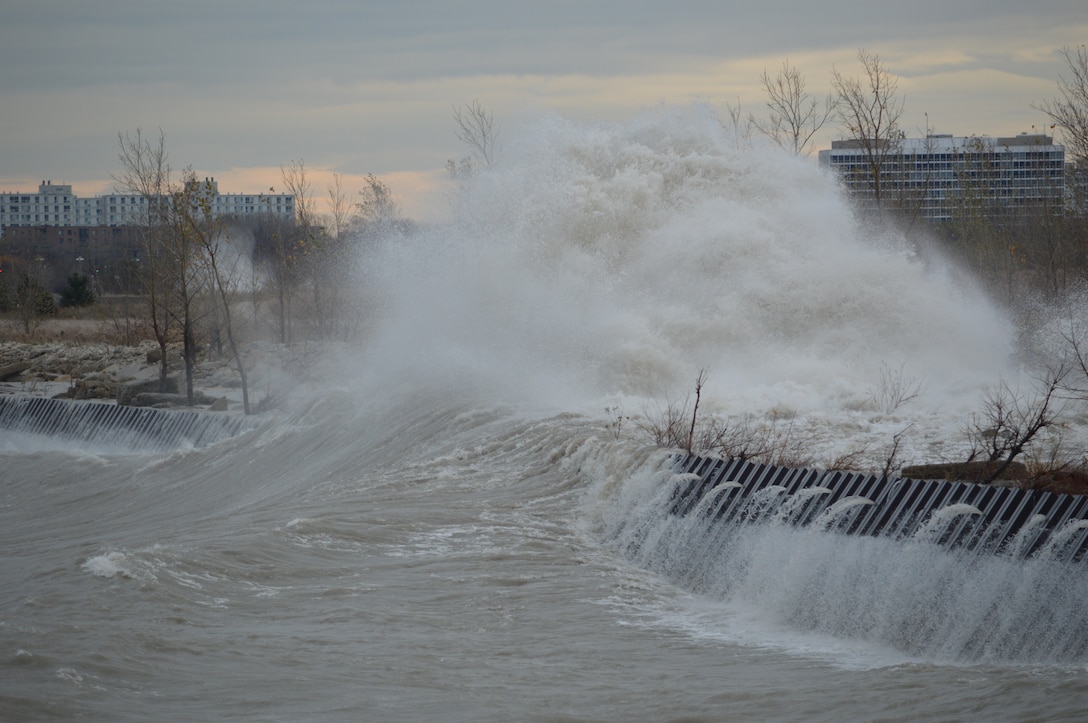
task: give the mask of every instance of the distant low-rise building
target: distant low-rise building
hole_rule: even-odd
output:
[[[15,192],[0,193],[0,238],[11,227],[76,227],[123,226],[135,223],[147,207],[148,199],[136,194],[109,194],[82,198],[73,194],[71,185],[41,181],[37,193]],[[215,215],[245,218],[268,214],[287,220],[293,220],[295,215],[295,200],[292,194],[220,194],[216,180],[209,178],[204,181],[211,190],[211,206]]]
[[[82,198],[73,194],[71,185],[42,181],[36,193],[0,193],[0,274],[22,264],[32,269],[51,290],[60,290],[70,273],[88,274],[97,293],[129,288],[138,266],[143,242],[140,227],[152,199],[133,194],[110,194]],[[217,217],[245,220],[270,216],[293,223],[295,215],[295,200],[292,194],[220,194],[215,179],[207,178],[201,184],[201,192],[206,195],[212,214]]]
[[[950,221],[958,211],[969,208],[993,215],[1032,206],[1048,205],[1059,207],[1066,202],[1064,146],[1054,144],[1052,137],[1040,134],[1022,134],[1014,137],[1001,137],[934,135],[888,143],[880,159],[881,206],[887,208],[898,208],[935,222]],[[851,193],[864,203],[874,203],[874,166],[864,142],[854,139],[832,142],[832,148],[819,151],[819,164],[836,172]]]

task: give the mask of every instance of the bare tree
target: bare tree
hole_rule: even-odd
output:
[[[44,258],[38,257],[15,266],[15,274],[16,282],[11,301],[18,314],[18,318],[22,325],[24,333],[29,336],[35,332],[46,315],[56,313],[57,309],[54,299],[47,287],[47,271]]]
[[[1071,159],[1078,163],[1088,163],[1088,47],[1082,45],[1074,51],[1067,47],[1061,51],[1070,71],[1070,77],[1059,76],[1058,82],[1059,98],[1046,101],[1033,107],[1045,113],[1060,130]]]
[[[759,127],[753,115],[750,114],[745,118],[742,113],[742,105],[738,99],[737,105],[726,103],[726,110],[729,120],[720,122],[723,128],[732,130],[738,142],[750,140],[754,128]]]
[[[757,129],[780,146],[799,156],[804,153],[815,135],[835,113],[837,105],[835,97],[829,94],[821,101],[806,92],[806,80],[799,70],[786,60],[778,74],[772,79],[766,70],[759,76],[767,96],[767,105],[769,116],[767,121],[752,120]]]
[[[356,205],[359,219],[366,225],[385,225],[395,221],[399,213],[398,205],[389,187],[372,173],[367,176],[365,188],[360,193],[360,200]]]
[[[189,406],[194,405],[194,377],[198,344],[199,301],[209,285],[203,267],[204,260],[201,235],[209,232],[203,227],[214,222],[210,214],[198,213],[205,206],[205,197],[212,192],[210,184],[198,182],[190,168],[183,173],[184,183],[174,188],[169,200],[169,224],[162,248],[164,267],[169,274],[171,303],[168,311],[181,326],[182,354],[185,370],[186,397]]]
[[[192,172],[188,171],[185,178],[185,193],[179,206],[179,216],[183,217],[194,242],[202,252],[212,286],[217,294],[223,315],[223,324],[235,366],[240,378],[244,412],[251,415],[246,369],[239,350],[231,312],[231,296],[235,286],[238,256],[229,262],[225,245],[225,227],[214,214],[214,190],[209,182],[200,183]],[[191,384],[188,390],[191,405]]]
[[[467,105],[453,107],[453,116],[457,126],[455,133],[456,137],[469,148],[469,155],[461,159],[460,163],[456,163],[451,159],[446,163],[451,175],[469,175],[478,168],[491,168],[496,160],[499,126],[495,123],[493,114],[481,104],[479,100],[474,100]]]
[[[317,224],[316,202],[314,198],[312,185],[308,177],[308,173],[303,160],[292,160],[287,167],[281,167],[281,177],[287,192],[294,196],[295,201],[296,223],[303,227],[309,227]]]
[[[292,341],[291,304],[295,288],[300,280],[303,257],[310,251],[308,247],[314,243],[317,226],[316,203],[313,196],[313,191],[304,162],[292,160],[288,167],[281,167],[281,177],[287,192],[295,197],[295,225],[291,228],[280,228],[273,236],[274,243],[272,248],[274,279],[278,304],[278,319],[280,343],[289,345]],[[314,291],[320,295],[320,289]]]
[[[343,178],[341,174],[334,173],[332,182],[327,186],[329,210],[329,232],[334,241],[339,242],[355,220],[355,209],[343,187]]]
[[[882,208],[885,170],[895,163],[898,147],[904,135],[899,126],[904,104],[903,100],[897,97],[898,78],[888,71],[878,56],[859,49],[858,58],[862,65],[864,77],[859,78],[843,76],[836,68],[832,75],[832,87],[837,99],[836,109],[841,125],[862,150],[875,204],[878,211]]]
[[[152,332],[159,349],[159,392],[166,392],[169,367],[167,348],[173,336],[170,289],[173,284],[167,238],[170,225],[170,203],[173,191],[170,168],[163,130],[154,141],[143,136],[141,129],[137,129],[134,135],[118,133],[120,172],[112,178],[122,191],[139,196],[136,213],[138,217],[128,219],[128,223],[141,228],[143,258],[132,265],[141,286]]]

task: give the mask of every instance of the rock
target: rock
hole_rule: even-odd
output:
[[[0,367],[0,381],[6,381],[33,367],[32,362],[27,361],[13,363]]]
[[[209,411],[229,411],[229,403],[227,397],[221,397],[217,399],[208,407]]]
[[[116,399],[119,404],[130,404],[133,397],[141,393],[158,393],[158,364],[148,362],[159,358],[159,347],[153,342],[143,342],[136,346],[119,346],[103,343],[71,344],[56,342],[33,344],[12,341],[0,342],[0,393],[10,388],[16,393],[34,396],[50,396],[60,393],[66,398],[87,399]],[[314,362],[327,350],[323,345],[303,343],[290,347],[268,342],[252,342],[242,349],[251,391],[256,388],[273,389],[295,380],[316,378],[320,369]],[[232,357],[199,358],[193,371],[198,387],[208,390],[206,404],[211,405],[221,396],[226,396],[228,409],[234,410],[240,406],[240,379]],[[184,388],[183,365],[177,346],[168,348],[171,376],[165,392],[179,395]],[[284,388],[258,402],[257,407],[267,410],[286,399],[291,390]]]
[[[53,397],[83,400],[94,399],[116,399],[120,385],[107,379],[98,376],[78,380],[66,391]]]
[[[162,356],[161,348],[155,347],[150,349],[146,353],[145,358],[148,365],[156,366],[161,362]],[[167,353],[167,361],[170,366],[176,368],[184,366],[184,360],[182,356],[172,349],[169,349]]]
[[[185,407],[189,405],[186,394],[171,393],[143,392],[137,394],[130,400],[129,405],[139,407]],[[212,404],[217,401],[203,394],[194,393],[193,404],[202,406]]]
[[[133,404],[132,399],[141,393],[160,393],[159,380],[157,376],[155,378],[131,382],[120,385],[117,394],[117,403],[121,405],[128,405]],[[165,390],[161,393],[177,394],[179,390],[179,381],[177,377],[167,377]],[[147,405],[134,405],[138,406],[149,406]]]

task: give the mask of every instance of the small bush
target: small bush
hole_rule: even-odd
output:
[[[73,273],[68,277],[66,285],[61,293],[60,307],[80,307],[89,306],[95,303],[96,299],[89,277],[83,274]]]

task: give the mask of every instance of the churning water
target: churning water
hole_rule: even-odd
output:
[[[1005,556],[969,556],[926,543],[850,538],[807,525],[703,526],[671,514],[666,452],[647,447],[631,420],[667,398],[682,398],[701,368],[710,370],[703,403],[716,414],[792,420],[818,460],[853,451],[878,464],[897,433],[908,459],[954,454],[964,420],[988,384],[1015,377],[1013,329],[963,277],[918,258],[900,238],[861,233],[832,184],[806,162],[739,144],[707,112],[658,112],[626,125],[585,127],[552,117],[506,148],[502,164],[461,190],[449,224],[375,249],[361,271],[371,295],[372,334],[353,351],[328,358],[325,385],[300,390],[278,418],[209,447],[121,454],[88,440],[60,449],[0,445],[0,716],[10,719],[505,720],[716,720],[1081,719],[1088,711],[1084,566]],[[890,368],[919,381],[917,396],[901,405],[880,404],[880,382]]]

